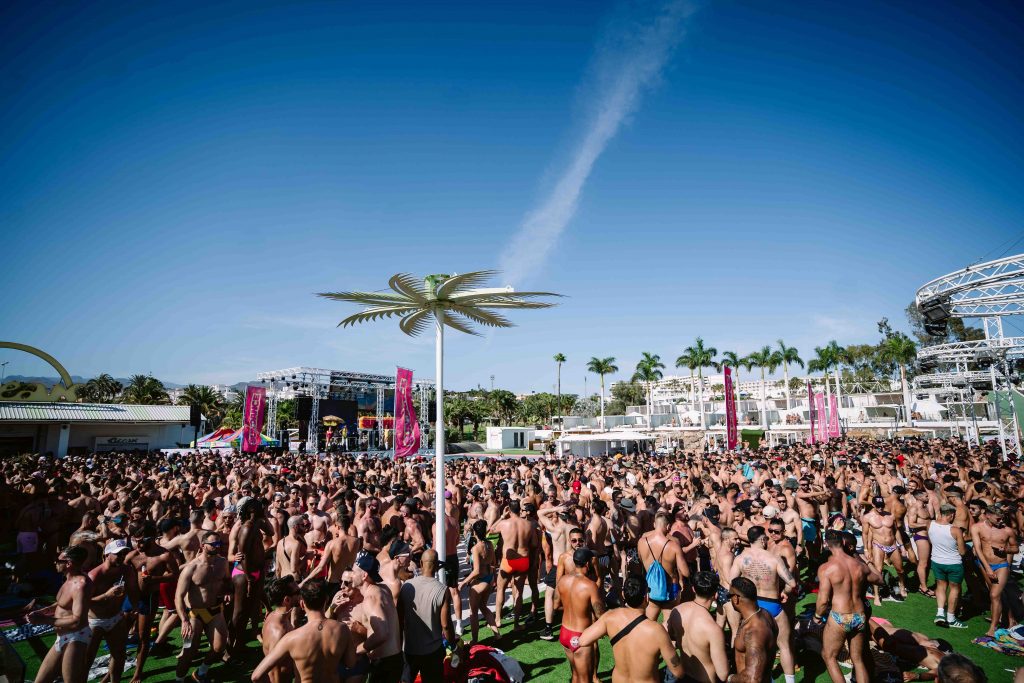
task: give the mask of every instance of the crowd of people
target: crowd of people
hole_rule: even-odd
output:
[[[52,605],[31,604],[22,615],[30,624],[52,626],[57,637],[41,664],[35,681],[84,682],[102,644],[110,653],[107,681],[120,682],[131,653],[133,683],[146,680],[148,658],[177,654],[175,680],[241,677],[236,668],[249,648],[262,647],[263,659],[250,673],[252,681],[452,681],[457,667],[449,653],[481,641],[501,646],[500,628],[535,631],[566,657],[573,683],[596,682],[605,638],[614,660],[613,681],[758,682],[781,678],[791,683],[808,657],[820,657],[832,681],[923,680],[968,683],[987,680],[985,672],[941,637],[944,629],[965,629],[965,615],[989,613],[986,638],[1024,639],[1024,603],[1014,577],[1020,562],[1018,542],[1024,519],[1021,473],[995,449],[942,440],[896,442],[846,439],[738,452],[681,452],[573,459],[462,459],[446,464],[445,519],[434,519],[433,463],[414,459],[395,461],[344,454],[107,453],[63,458],[25,457],[0,461],[0,517],[16,547],[15,588],[34,597],[46,595],[46,576],[59,572]],[[935,601],[934,629],[922,634],[901,626],[897,609],[886,620],[871,614],[883,601],[902,602],[913,590]],[[444,524],[444,548],[433,544]]]

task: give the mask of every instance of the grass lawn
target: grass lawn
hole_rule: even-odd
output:
[[[970,641],[985,632],[988,623],[981,615],[969,619],[969,628],[963,630],[941,629],[933,625],[934,601],[913,593],[904,604],[886,602],[873,613],[898,625],[948,640],[957,651],[971,658],[986,670],[991,683],[1012,681],[1012,674],[1004,670],[1024,665],[1024,659],[1017,659],[974,644]],[[524,632],[513,633],[510,626],[505,628],[500,638],[487,638],[483,642],[506,651],[520,662],[530,681],[564,682],[569,680],[569,670],[560,644],[539,639],[541,624],[537,622]],[[218,665],[211,669],[212,681],[239,682],[247,681],[261,654],[258,643],[252,642],[248,654],[232,666]],[[33,641],[19,643],[14,647],[28,665],[27,680],[33,680],[39,662],[52,642],[52,636]],[[818,655],[797,652],[798,663],[803,667],[797,674],[797,680],[824,683],[830,680]],[[172,681],[175,661],[172,657],[149,660],[143,677],[144,681]],[[602,658],[599,673],[602,681],[610,681],[613,665],[608,644],[606,640],[601,643]],[[180,649],[179,634],[176,631],[171,644]],[[776,666],[776,680],[781,680],[781,670]],[[130,680],[134,672],[128,671],[123,680]],[[814,599],[811,595],[803,603],[809,603]]]

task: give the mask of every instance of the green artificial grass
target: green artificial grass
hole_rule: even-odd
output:
[[[972,639],[986,633],[988,622],[984,616],[978,615],[968,619],[969,628],[961,630],[939,628],[934,625],[935,601],[918,594],[911,594],[905,603],[885,602],[873,612],[874,616],[884,617],[898,626],[948,640],[957,651],[971,658],[986,671],[990,683],[1011,682],[1013,674],[1005,670],[1024,665],[1024,658],[1014,658],[971,643]],[[511,624],[502,629],[501,637],[493,637],[485,626],[481,629],[482,643],[503,650],[520,662],[529,681],[562,683],[571,677],[562,647],[557,642],[538,639],[544,623],[540,621],[528,624],[526,631],[512,632]],[[232,683],[248,681],[262,654],[259,644],[253,641],[245,655],[230,665],[218,664],[211,669],[211,680]],[[53,636],[15,644],[15,649],[27,664],[27,681],[33,680],[39,664],[53,640]],[[819,655],[797,651],[799,669],[796,680],[826,683],[830,681]],[[173,681],[175,661],[174,656],[148,660],[143,681]],[[605,640],[600,643],[601,655],[599,675],[602,681],[610,681],[613,664],[609,643]],[[171,641],[176,653],[180,648],[180,633],[176,630]],[[813,604],[814,598],[811,594],[800,605],[799,613],[806,604]],[[775,680],[782,680],[781,667],[776,663]],[[129,670],[122,680],[129,681],[135,673]],[[505,620],[510,624],[510,613]],[[469,638],[468,627],[464,638]]]

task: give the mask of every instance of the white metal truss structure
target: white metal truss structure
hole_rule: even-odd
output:
[[[973,389],[986,384],[992,387],[1000,441],[1004,457],[1011,451],[1021,456],[1019,428],[1012,402],[1009,362],[1024,359],[1024,337],[1006,337],[1003,333],[1003,316],[1024,314],[1024,253],[972,266],[933,280],[919,289],[916,296],[916,305],[928,321],[941,324],[950,317],[963,318],[981,318],[986,338],[981,340],[936,344],[918,350],[918,360],[937,367],[937,373],[915,377],[915,388],[937,387],[960,390]],[[1005,412],[1000,405],[1000,396],[1005,396],[1011,408]]]
[[[257,379],[270,386],[267,402],[267,431],[274,435],[277,430],[277,407],[280,388],[291,387],[298,395],[312,398],[308,442],[316,444],[319,433],[319,402],[337,394],[355,390],[376,392],[377,426],[382,428],[384,412],[383,406],[386,389],[395,389],[395,376],[307,367],[293,367],[280,370],[261,372],[257,374]],[[428,406],[434,386],[434,380],[414,379],[413,386],[420,394],[420,415],[418,416],[423,437],[423,447],[426,447],[426,435],[430,433]]]

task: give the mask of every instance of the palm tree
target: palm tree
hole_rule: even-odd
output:
[[[359,292],[347,291],[319,293],[321,297],[365,306],[364,310],[342,320],[338,326],[343,327],[395,316],[400,318],[399,327],[406,335],[415,336],[425,331],[433,319],[436,341],[436,408],[437,418],[435,448],[435,519],[445,519],[444,494],[445,489],[444,462],[445,447],[444,430],[443,348],[445,326],[467,334],[478,335],[472,324],[501,328],[512,327],[513,323],[499,313],[503,310],[538,309],[552,307],[553,303],[536,300],[557,295],[545,292],[516,292],[511,288],[480,288],[497,272],[486,270],[453,275],[437,274],[425,276],[422,285],[411,275],[402,272],[389,279],[390,292]],[[438,524],[436,547],[445,547],[445,525]],[[444,580],[444,568],[440,578]]]
[[[751,365],[760,369],[761,379],[762,411],[762,424],[765,428],[769,428],[767,411],[766,372],[774,372],[782,363],[781,356],[778,351],[773,351],[772,347],[765,345],[760,350],[750,354],[747,358]]]
[[[653,427],[652,421],[653,407],[653,383],[663,378],[663,373],[660,371],[666,367],[661,361],[659,355],[643,352],[641,360],[637,363],[636,370],[631,381],[644,383],[647,388],[648,420],[648,427]]]
[[[587,367],[588,371],[599,375],[601,386],[600,402],[601,422],[601,429],[605,430],[605,376],[614,373],[618,371],[618,367],[614,365],[615,361],[615,357],[608,357],[601,359],[593,356],[588,363]]]
[[[566,360],[566,356],[561,353],[556,353],[553,358],[557,365],[557,410],[559,417],[559,426],[561,429],[563,422],[562,417],[563,413],[561,396],[560,373],[561,366]]]
[[[178,405],[197,406],[206,418],[211,427],[215,427],[219,425],[225,410],[224,400],[220,393],[208,386],[189,384],[183,390],[178,400]]]
[[[694,345],[685,348],[682,354],[676,361],[676,367],[688,367],[691,371],[691,383],[693,378],[693,371],[697,370],[698,382],[698,402],[701,428],[705,428],[705,417],[703,403],[703,367],[718,367],[715,359],[719,352],[713,347],[705,347],[702,337],[696,337]]]
[[[907,379],[907,367],[916,359],[916,343],[903,333],[897,333],[888,337],[883,341],[879,352],[882,359],[886,362],[892,363],[898,366],[899,370],[906,414],[905,418],[908,426],[913,426],[911,407],[911,401]]]
[[[788,368],[789,364],[794,364],[804,368],[805,364],[798,354],[798,350],[794,347],[788,347],[782,339],[777,340],[778,350],[783,365],[786,397],[786,407],[788,411],[791,407],[791,394],[789,386],[789,381]]]
[[[122,403],[146,405],[168,404],[171,400],[162,382],[149,375],[136,374],[131,377],[121,397]]]

